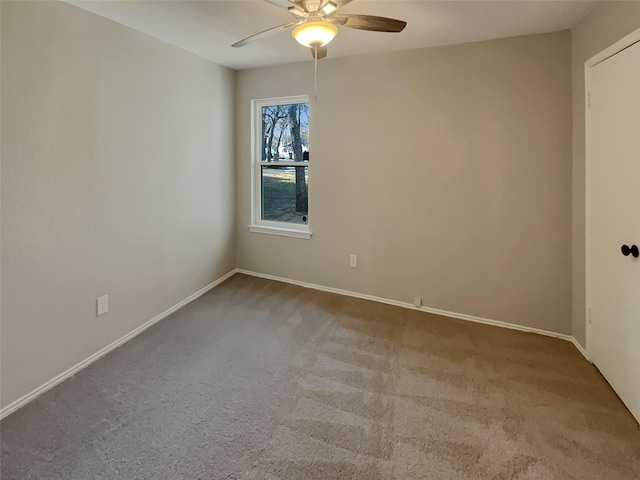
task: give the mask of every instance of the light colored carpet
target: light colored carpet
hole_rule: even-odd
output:
[[[241,275],[236,276],[9,417],[2,422],[2,479],[267,479],[404,479],[529,479],[630,480],[640,478],[640,432],[635,421],[596,370],[566,341],[455,320]]]

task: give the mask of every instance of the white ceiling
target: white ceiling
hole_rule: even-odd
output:
[[[408,25],[401,34],[380,33],[341,28],[339,34],[329,46],[329,57],[335,57],[477,41],[521,35],[556,31],[571,28],[600,2],[587,0],[561,1],[451,1],[355,0],[342,9],[340,13],[356,13],[386,16],[407,21]],[[72,4],[234,69],[239,69],[311,60],[308,50],[296,43],[288,32],[281,32],[267,39],[239,48],[231,48],[231,44],[260,31],[292,21],[293,16],[283,9],[263,1],[245,0],[221,1],[216,0],[202,1],[179,0],[175,1],[99,1],[67,0]]]

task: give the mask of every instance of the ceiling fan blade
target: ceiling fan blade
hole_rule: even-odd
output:
[[[340,24],[345,27],[362,30],[397,33],[402,31],[405,27],[407,23],[403,21],[390,18],[366,15],[352,14],[344,14],[342,15],[333,15],[332,20],[338,21],[335,23],[342,22]]]
[[[261,32],[248,37],[232,45],[232,47],[241,47],[258,40],[261,40],[275,34],[293,27],[299,24],[301,22],[292,22],[290,23],[271,28]]]
[[[327,55],[327,46],[325,45],[326,46],[317,47],[317,59],[319,60],[325,58]],[[310,47],[311,54],[314,59],[316,58],[316,51],[315,47]]]

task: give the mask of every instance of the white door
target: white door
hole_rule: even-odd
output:
[[[588,349],[591,359],[637,420],[640,421],[640,258],[635,258],[636,248],[640,248],[640,42],[629,47],[593,66],[588,73],[590,94],[588,118],[587,209],[587,250],[588,280],[591,310],[588,331]]]

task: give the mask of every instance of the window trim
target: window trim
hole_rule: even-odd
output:
[[[251,224],[247,226],[252,233],[262,233],[308,239],[312,236],[310,216],[307,224],[297,224],[285,222],[262,220],[261,215],[262,210],[261,171],[262,166],[261,157],[262,139],[259,134],[262,130],[262,116],[260,112],[263,107],[301,103],[310,103],[308,95],[297,95],[293,96],[258,99],[251,99]],[[289,165],[302,163],[307,169],[308,179],[308,187],[311,182],[311,171],[310,162],[281,162],[270,162],[270,165],[284,164]],[[311,151],[311,136],[312,110],[309,104],[309,151]],[[309,197],[309,211],[311,201]]]

